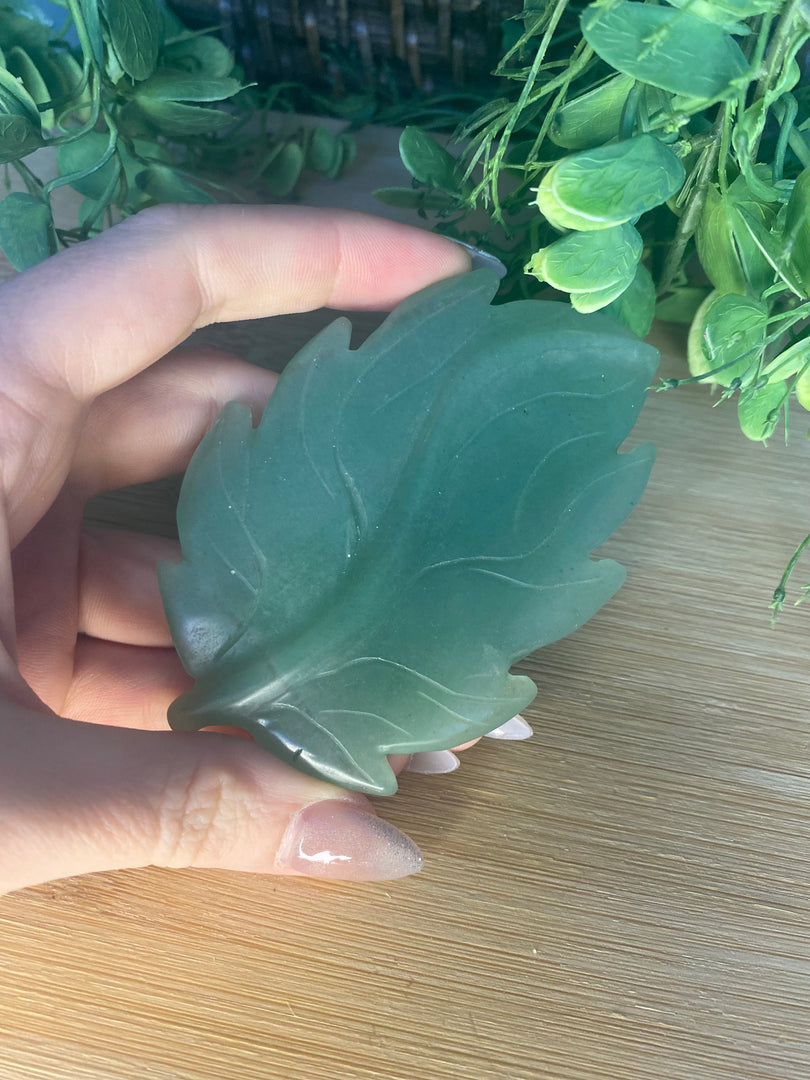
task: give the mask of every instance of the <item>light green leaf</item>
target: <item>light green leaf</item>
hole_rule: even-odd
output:
[[[742,203],[735,205],[735,211],[741,218],[752,239],[776,274],[799,297],[804,299],[807,295],[802,282],[796,272],[792,261],[786,256],[780,236],[766,228],[758,216]]]
[[[565,291],[594,292],[618,288],[604,303],[611,303],[633,280],[642,251],[641,237],[631,225],[625,224],[608,229],[591,232],[571,232],[535,254],[527,267],[527,272],[557,289]]]
[[[687,10],[693,15],[712,23],[731,34],[746,35],[751,32],[743,21],[757,15],[776,11],[781,5],[780,0],[667,0],[676,8]]]
[[[758,389],[753,386],[741,392],[738,404],[738,417],[741,430],[746,437],[753,441],[765,441],[772,435],[779,421],[787,384],[783,381],[771,380]]]
[[[783,232],[782,249],[785,257],[791,264],[806,295],[810,295],[810,167],[802,171],[795,181],[791,195],[786,208]]]
[[[703,315],[702,348],[708,364],[708,371],[722,368],[714,377],[722,386],[729,386],[736,378],[752,377],[763,355],[767,330],[768,317],[767,306],[747,296],[726,293],[715,297]]]
[[[397,786],[385,754],[454,746],[513,716],[537,692],[531,681],[508,671],[521,656],[576,629],[612,595],[624,577],[621,567],[589,555],[626,517],[641,495],[651,464],[650,448],[616,454],[637,417],[657,356],[610,319],[580,317],[566,305],[530,300],[490,307],[498,279],[482,271],[442,281],[404,302],[359,349],[349,348],[350,325],[341,319],[306,345],[282,375],[257,429],[246,406],[232,402],[198,448],[183,483],[178,513],[183,562],[159,567],[161,589],[176,647],[197,684],[168,710],[172,728],[190,730],[223,723],[241,726],[284,761],[343,786],[390,794]]]
[[[605,312],[615,318],[640,338],[644,339],[650,331],[655,313],[656,301],[655,286],[649,271],[642,263],[638,263],[634,278],[628,287],[613,301],[604,308]]]
[[[587,149],[607,143],[618,136],[624,106],[635,81],[632,77],[619,74],[585,93],[567,102],[556,111],[548,136],[555,144],[571,150]]]
[[[44,260],[57,250],[56,234],[49,205],[42,200],[26,192],[12,192],[0,202],[0,246],[11,264],[17,271],[23,271]]]
[[[430,136],[416,126],[406,126],[399,139],[399,152],[404,165],[417,181],[448,192],[455,192],[458,187],[455,176],[455,159],[445,148],[441,146]]]
[[[230,98],[244,88],[237,79],[224,77],[210,77],[180,72],[159,71],[138,87],[136,98],[139,102],[145,99],[160,101],[215,102]]]
[[[41,128],[41,120],[39,111],[36,103],[21,82],[5,68],[0,68],[0,111],[25,117],[38,132]]]
[[[137,81],[148,79],[155,68],[161,43],[162,21],[159,8],[156,0],[103,0],[102,9],[109,31],[111,45],[122,68],[131,78]]]
[[[20,47],[16,46],[8,52],[6,59],[6,65],[9,72],[21,82],[35,103],[39,107],[50,103],[51,95],[45,80],[30,56]],[[39,110],[41,126],[47,129],[53,128],[55,124],[55,117],[52,109],[48,108],[44,110]]]
[[[44,144],[39,132],[25,116],[17,115],[0,114],[0,164],[4,164],[21,159],[33,152]]]
[[[735,81],[745,75],[748,66],[741,50],[732,37],[717,27],[689,12],[626,0],[610,3],[591,3],[581,15],[582,32],[587,42],[601,58],[617,70],[638,80],[690,99],[714,100],[732,97],[738,92]]]
[[[551,223],[558,227],[585,230],[602,229],[634,220],[649,210],[665,202],[680,189],[686,177],[680,160],[671,149],[652,136],[646,134],[563,158],[547,171],[537,193],[537,205]],[[559,207],[564,211],[565,220],[554,220]]]
[[[763,209],[742,187],[721,194],[715,185],[709,185],[695,236],[697,252],[706,275],[718,291],[742,294],[750,289],[759,294],[773,282],[773,269],[751,236],[738,209],[742,208],[764,227]]]

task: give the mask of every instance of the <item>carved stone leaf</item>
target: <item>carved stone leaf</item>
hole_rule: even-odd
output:
[[[179,730],[231,723],[245,728],[266,748],[313,775],[375,794],[397,789],[385,754],[448,747],[476,737],[510,718],[536,695],[532,681],[509,674],[512,663],[580,626],[617,590],[625,572],[611,560],[592,561],[589,554],[625,519],[643,491],[652,462],[651,447],[616,453],[635,421],[656,364],[656,354],[608,318],[581,316],[563,304],[529,301],[489,306],[498,282],[484,270],[437,284],[404,302],[358,350],[349,349],[349,324],[339,319],[309,343],[285,370],[257,429],[246,407],[231,403],[198,448],[185,479],[177,514],[184,561],[159,568],[163,597],[177,650],[197,684],[171,706],[169,720]]]

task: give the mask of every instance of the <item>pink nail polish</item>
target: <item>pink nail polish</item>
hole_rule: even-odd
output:
[[[373,881],[394,879],[417,873],[423,866],[422,854],[411,840],[389,823],[346,800],[323,800],[303,808],[291,822],[282,841],[277,858],[278,867],[310,876],[334,880]]]

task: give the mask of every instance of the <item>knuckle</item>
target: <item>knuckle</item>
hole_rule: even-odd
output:
[[[158,820],[158,833],[154,864],[167,867],[212,867],[226,864],[229,852],[250,816],[250,792],[246,789],[244,779],[226,756],[204,753],[197,756],[191,764],[171,773],[162,796]]]

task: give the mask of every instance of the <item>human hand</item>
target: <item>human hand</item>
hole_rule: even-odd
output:
[[[285,766],[249,741],[226,734],[183,734],[166,731],[166,706],[190,684],[171,645],[154,574],[156,561],[179,554],[173,541],[121,532],[82,531],[83,505],[95,493],[180,472],[226,400],[240,399],[260,413],[275,380],[271,374],[213,350],[171,351],[202,325],[323,307],[385,309],[430,282],[469,269],[469,257],[460,247],[426,232],[358,214],[279,207],[162,207],[142,214],[14,279],[0,288],[3,388],[0,397],[0,741],[0,892],[83,872],[148,865],[213,867],[361,880],[402,876],[418,869],[422,859],[411,841],[376,816],[365,797],[332,787]]]

